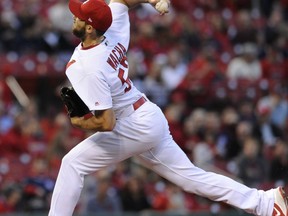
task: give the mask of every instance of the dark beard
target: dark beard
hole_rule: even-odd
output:
[[[77,37],[80,39],[82,40],[80,41],[83,41],[85,37],[85,28],[81,28],[80,30],[74,29],[73,29],[72,33]]]

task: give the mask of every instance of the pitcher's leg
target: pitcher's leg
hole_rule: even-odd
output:
[[[52,197],[50,209],[49,216],[71,216],[78,201],[80,196],[81,191],[83,187],[83,183],[85,175],[94,172],[103,168],[118,161],[119,149],[120,147],[117,140],[111,140],[116,136],[106,136],[104,132],[104,134],[97,134],[83,141],[76,146],[63,158]]]
[[[256,215],[268,216],[272,215],[274,200],[272,190],[266,192],[254,189],[252,189],[229,178],[215,173],[207,172],[193,165],[186,155],[172,139],[167,139],[167,142],[159,145],[153,149],[140,155],[140,160],[151,169],[163,177],[179,186],[184,190],[210,199],[214,201],[221,201]]]

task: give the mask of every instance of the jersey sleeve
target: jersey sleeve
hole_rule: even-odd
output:
[[[110,87],[106,80],[100,75],[102,73],[97,73],[97,76],[95,73],[91,73],[83,78],[78,85],[74,87],[76,91],[84,102],[88,107],[91,111],[96,110],[103,110],[107,109],[112,108],[112,99],[110,91]]]
[[[121,3],[113,2],[115,3],[110,3],[109,6],[110,7],[112,12],[113,20],[112,24],[105,34],[109,42],[112,46],[116,44],[120,41],[125,47],[127,51],[128,47],[130,38],[130,23],[128,11],[130,9],[125,5]]]

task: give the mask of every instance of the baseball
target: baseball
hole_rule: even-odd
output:
[[[161,0],[155,5],[155,9],[161,14],[167,13],[169,10],[169,5],[167,1],[165,0]]]

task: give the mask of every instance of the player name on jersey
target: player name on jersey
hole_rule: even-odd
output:
[[[124,57],[126,57],[126,50],[124,46],[120,43],[118,43],[113,49],[110,54],[107,60],[107,62],[115,71],[116,69],[123,58]]]

